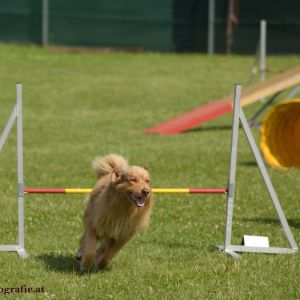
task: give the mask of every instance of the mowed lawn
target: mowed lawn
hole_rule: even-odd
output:
[[[127,157],[132,164],[145,165],[150,169],[153,187],[226,187],[229,168],[231,125],[231,113],[184,134],[169,136],[145,135],[144,130],[158,123],[212,100],[233,92],[234,83],[247,84],[254,56],[219,56],[142,53],[72,53],[51,48],[47,49],[31,46],[0,45],[0,132],[4,126],[15,103],[15,83],[23,82],[24,136],[24,178],[26,187],[92,187],[96,180],[90,166],[92,159],[98,155],[117,153]],[[42,293],[9,293],[7,299],[293,299],[300,298],[300,254],[288,255],[243,254],[238,262],[216,250],[216,245],[224,243],[226,197],[221,195],[155,195],[155,203],[150,228],[145,232],[138,235],[116,257],[107,271],[82,274],[74,259],[82,229],[82,219],[85,195],[26,195],[25,200],[25,247],[31,257],[22,261],[16,253],[0,252],[0,295],[4,298],[4,288],[30,287],[43,289]],[[242,129],[240,131],[232,243],[239,244],[244,234],[269,236],[271,246],[289,246],[262,181]],[[17,242],[17,205],[16,128],[14,128],[0,155],[0,238],[0,244],[13,244]],[[281,171],[267,168],[296,240],[300,243],[300,169]],[[271,56],[266,59],[272,73],[268,77],[273,76],[275,72],[300,64],[300,56]],[[257,103],[244,110],[249,119],[262,104]],[[259,129],[253,129],[254,137],[259,141]]]

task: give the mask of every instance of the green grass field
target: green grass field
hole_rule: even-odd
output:
[[[147,165],[151,172],[154,187],[225,187],[228,178],[231,119],[230,114],[202,126],[185,134],[170,136],[144,135],[143,130],[164,120],[232,92],[234,83],[246,84],[254,57],[247,56],[212,56],[198,55],[107,53],[70,53],[34,47],[0,45],[0,132],[6,122],[15,101],[15,83],[21,81],[23,85],[24,117],[24,169],[25,185],[29,187],[93,187],[95,177],[89,165],[95,156],[114,152],[124,155],[132,164]],[[293,299],[300,298],[300,254],[286,255],[242,254],[240,261],[235,261],[218,251],[214,245],[223,244],[225,227],[226,197],[218,195],[156,195],[150,229],[137,236],[119,254],[106,272],[81,273],[73,258],[82,232],[82,217],[84,206],[84,195],[28,195],[25,199],[25,246],[30,255],[29,259],[21,260],[16,253],[0,252],[0,288],[25,286],[34,288],[45,287],[41,294],[11,293],[7,299]],[[241,129],[239,143],[237,180],[233,230],[233,243],[240,243],[244,234],[269,236],[271,246],[288,246],[277,217],[262,181],[254,159]],[[17,243],[17,213],[16,130],[15,127],[0,155],[1,196],[0,201],[0,244]],[[267,168],[296,240],[300,243],[300,169],[281,171]],[[300,56],[277,56],[267,58],[267,63],[272,70],[286,69],[300,64]],[[248,118],[261,106],[257,103],[244,110]],[[259,141],[258,129],[253,129],[253,133]]]

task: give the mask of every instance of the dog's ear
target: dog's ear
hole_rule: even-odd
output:
[[[115,168],[112,173],[111,181],[116,184],[119,183],[123,174],[120,169]]]
[[[148,171],[149,171],[149,168],[146,166],[143,167],[143,168]]]

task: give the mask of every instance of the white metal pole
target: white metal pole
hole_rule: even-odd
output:
[[[214,54],[214,45],[215,27],[215,0],[208,0],[208,54],[210,55]]]
[[[265,77],[266,65],[266,56],[267,38],[267,23],[265,20],[261,20],[260,23],[260,80],[263,81],[265,80],[266,76]]]
[[[23,167],[23,125],[22,102],[22,84],[18,82],[17,87],[17,148],[18,170],[18,223],[19,241],[19,245],[17,251],[20,257],[27,258],[28,256],[24,248],[24,190]]]
[[[232,133],[231,140],[230,167],[229,177],[228,184],[227,207],[226,220],[226,224],[225,237],[224,248],[225,252],[231,255],[236,258],[240,257],[229,249],[231,245],[232,225],[233,218],[234,200],[235,181],[236,173],[237,153],[239,126],[240,99],[241,97],[241,85],[237,84],[235,86],[234,98],[233,117]]]
[[[1,151],[10,132],[13,126],[16,119],[16,113],[17,115],[16,109],[16,105],[13,109],[8,121],[3,131],[3,132],[0,137],[0,151]]]

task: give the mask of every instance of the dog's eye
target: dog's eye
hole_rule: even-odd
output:
[[[146,179],[145,181],[146,183],[150,183],[150,179]]]
[[[134,183],[138,182],[137,178],[132,178],[131,177],[130,182],[134,182]]]

